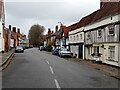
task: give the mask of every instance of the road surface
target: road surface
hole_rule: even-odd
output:
[[[81,64],[75,63],[71,61],[68,61],[64,59],[57,56],[50,55],[43,51],[39,51],[38,49],[34,48],[30,49],[26,49],[24,53],[15,53],[15,55],[12,62],[11,63],[3,72],[3,82],[2,84],[3,88],[118,88],[118,80],[114,78],[104,75],[103,73],[99,71]]]

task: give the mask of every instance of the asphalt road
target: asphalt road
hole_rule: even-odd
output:
[[[46,54],[46,52],[42,51],[37,50],[39,49],[33,48],[31,49],[25,50],[25,52],[23,53],[16,53],[10,65],[4,70],[2,74],[3,76],[2,84],[3,88],[118,88],[118,80],[114,78],[104,75],[103,73],[99,71],[86,66],[81,64],[75,63],[71,61],[68,61],[64,59],[57,56],[49,55],[51,54]]]

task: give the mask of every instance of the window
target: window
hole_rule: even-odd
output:
[[[102,36],[102,30],[101,29],[97,31],[97,36],[100,37]]]
[[[69,38],[65,39],[68,41],[69,41]]]
[[[94,54],[97,55],[99,54],[99,46],[94,46]]]
[[[108,26],[109,30],[109,35],[114,35],[114,25],[110,25]]]
[[[80,39],[82,39],[82,34],[80,34]]]
[[[75,41],[75,37],[74,35],[74,39]]]
[[[77,40],[79,40],[78,35],[77,36]]]
[[[87,39],[90,39],[90,34],[92,33],[88,32],[87,35]]]
[[[114,60],[115,58],[115,46],[110,46],[109,49],[109,58],[110,60]]]

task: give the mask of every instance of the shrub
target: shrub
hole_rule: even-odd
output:
[[[52,50],[52,46],[49,44],[47,44],[45,48],[47,52],[48,51],[51,52]]]

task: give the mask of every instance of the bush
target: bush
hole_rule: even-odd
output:
[[[52,50],[52,46],[49,44],[47,44],[45,48],[47,52],[48,51],[51,52]]]

